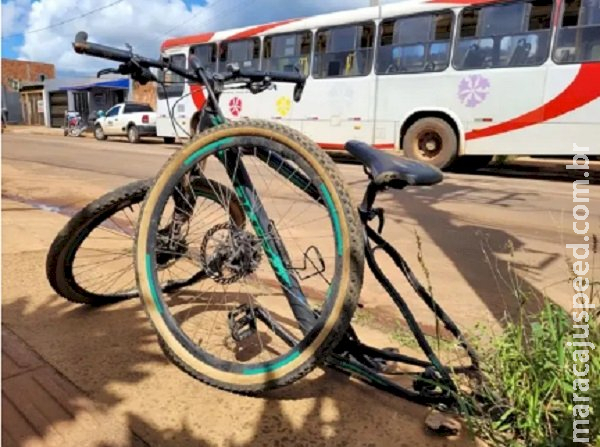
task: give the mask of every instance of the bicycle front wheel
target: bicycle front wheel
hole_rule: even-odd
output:
[[[179,367],[197,379],[216,387],[238,393],[252,394],[291,383],[303,376],[328,355],[344,334],[356,306],[362,283],[364,254],[357,212],[351,202],[335,165],[321,149],[297,131],[265,121],[244,120],[224,124],[202,134],[188,146],[174,154],[161,171],[148,194],[141,214],[136,241],[136,271],[141,298],[167,356]],[[164,293],[157,285],[157,260],[163,254],[160,231],[174,216],[184,216],[180,231],[169,244],[187,246],[187,260],[208,272],[209,278],[174,294]],[[201,211],[190,213],[177,208],[195,199],[184,187],[194,175],[205,175],[227,186],[235,194],[219,196],[221,207],[227,210],[229,200],[240,200],[247,217],[245,227],[204,216]],[[205,171],[195,174],[200,163],[207,163]]]

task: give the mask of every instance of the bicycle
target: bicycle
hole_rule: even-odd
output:
[[[89,203],[74,215],[57,235],[50,246],[46,258],[46,276],[49,283],[56,293],[71,302],[96,306],[103,306],[138,297],[135,279],[128,276],[129,269],[133,272],[133,261],[128,262],[123,258],[128,258],[133,247],[133,240],[135,233],[135,223],[143,200],[152,183],[152,178],[132,182],[108,193]],[[198,178],[195,181],[196,194],[205,201],[217,203],[217,196],[226,194],[225,187],[217,182],[210,183]],[[204,278],[201,270],[185,279],[173,279],[172,275],[166,275],[162,282],[164,290],[173,291]],[[245,216],[240,203],[233,200],[229,207],[228,213],[233,216],[238,225],[243,225]],[[200,133],[213,125],[207,114],[202,111],[196,133]],[[121,67],[117,69],[104,69],[97,72],[97,77],[112,73],[127,74],[131,67]],[[109,238],[117,241],[111,251],[97,247]],[[113,271],[101,276],[97,276],[94,267],[102,264],[105,270],[112,267]],[[256,90],[251,83],[243,87],[249,90],[254,89],[253,93],[260,93],[263,89]],[[163,264],[165,273],[170,264],[167,258]],[[142,76],[138,79],[145,84],[150,80]],[[259,73],[254,73],[255,79],[260,79]],[[171,115],[176,106],[177,102],[172,106]],[[83,261],[80,266],[78,260]]]
[[[87,35],[79,33],[74,44],[76,51],[121,62],[134,79],[154,80],[149,68],[169,69],[192,82],[201,83],[209,92],[206,112],[214,126],[201,134],[198,139],[174,154],[163,167],[147,195],[138,223],[135,264],[138,288],[144,307],[159,337],[162,348],[173,363],[192,376],[212,386],[248,395],[295,382],[319,364],[332,366],[377,387],[419,403],[449,405],[455,402],[457,387],[450,373],[476,373],[479,359],[458,328],[417,279],[401,255],[381,236],[384,224],[384,210],[373,207],[378,194],[389,188],[401,190],[408,186],[433,185],[442,181],[442,172],[429,165],[380,152],[361,142],[348,142],[345,149],[362,162],[370,182],[358,210],[352,205],[336,167],[328,156],[302,134],[283,126],[254,119],[227,123],[218,105],[218,95],[226,82],[243,80],[259,91],[278,81],[295,83],[294,100],[300,100],[305,81],[302,76],[237,70],[209,77],[192,58],[193,71],[170,66],[166,61],[145,59],[127,52],[87,42]],[[402,313],[428,361],[364,345],[350,325],[362,283],[365,256],[368,265]],[[416,292],[469,355],[470,366],[451,369],[440,362],[404,300],[381,269],[373,253],[380,249],[390,256]],[[233,222],[209,226],[194,247],[190,223],[197,198],[189,185],[197,178],[231,183],[224,194],[214,196],[226,210],[233,199],[240,202],[251,228]],[[302,230],[319,245],[283,240],[293,228],[280,224],[284,216],[276,212],[284,207],[279,190],[267,197],[258,193],[264,189],[250,178],[253,172],[260,174],[257,179],[266,185],[282,179],[304,205],[330,224],[308,228],[309,221],[302,222]],[[207,279],[193,285],[212,284],[209,290],[192,290],[182,300],[180,291],[170,298],[159,285],[160,256],[182,256],[202,267]],[[406,363],[423,369],[410,388],[397,384],[385,376],[384,362]],[[188,330],[189,319],[200,317],[199,327],[209,328],[208,337]],[[208,340],[218,328],[217,353],[209,351]],[[225,318],[207,322],[204,315],[223,310]],[[211,180],[197,165],[210,163]],[[232,283],[246,288],[233,294],[226,288]],[[185,247],[181,252],[164,251],[165,239],[170,247]],[[280,219],[276,222],[269,217],[267,207]],[[378,232],[369,224],[379,218]],[[303,210],[295,219],[310,214]],[[282,315],[287,300],[288,316]],[[270,272],[274,278],[260,280]],[[259,270],[268,263],[267,271]]]

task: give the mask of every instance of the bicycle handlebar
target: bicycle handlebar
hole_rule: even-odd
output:
[[[200,67],[199,62],[192,63],[193,56],[190,60],[191,64],[197,67],[195,70],[190,71],[184,68],[175,66],[164,60],[159,59],[155,60],[136,55],[132,52],[95,43],[88,42],[88,34],[83,31],[79,31],[76,36],[73,45],[75,52],[92,56],[111,60],[125,64],[131,63],[143,68],[151,68],[167,69],[189,80],[202,83],[202,77],[197,74]],[[248,80],[250,83],[255,82],[275,82],[292,83],[296,84],[294,91],[294,99],[297,103],[300,99],[306,82],[306,77],[299,73],[279,72],[267,72],[263,71],[234,68],[230,72],[213,74],[212,80],[220,80],[224,82],[242,80]]]
[[[79,31],[76,36],[73,45],[75,51],[79,54],[85,54],[96,57],[112,60],[118,62],[125,63],[129,62],[133,59],[142,66],[160,68],[168,68],[168,64],[161,60],[153,60],[135,55],[130,51],[123,50],[95,43],[87,42],[88,34],[83,31]]]

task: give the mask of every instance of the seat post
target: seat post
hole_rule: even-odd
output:
[[[369,221],[371,217],[371,213],[378,193],[386,188],[376,184],[372,179],[369,183],[364,195],[363,200],[359,208],[359,213],[363,222]]]

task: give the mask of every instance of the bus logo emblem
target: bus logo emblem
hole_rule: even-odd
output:
[[[469,108],[473,108],[485,101],[489,94],[491,85],[488,79],[480,75],[471,75],[462,79],[458,88],[458,97],[462,104]]]
[[[279,114],[283,117],[287,116],[291,110],[291,102],[290,98],[286,96],[281,96],[276,102],[276,108]]]
[[[231,113],[234,117],[238,117],[242,111],[243,105],[241,98],[237,97],[235,97],[230,100],[229,104],[229,108]]]

